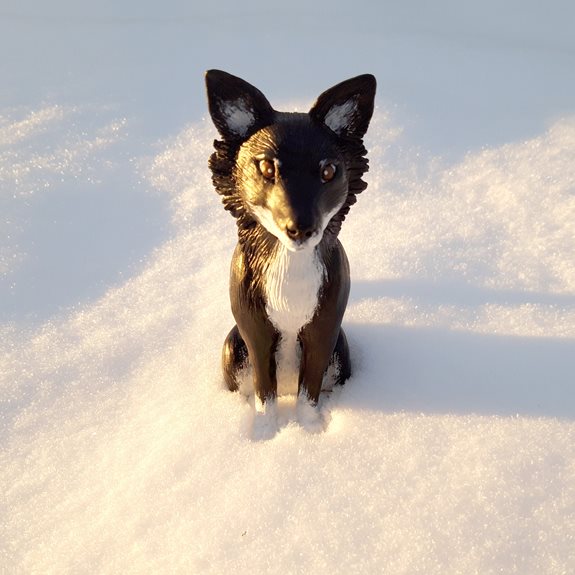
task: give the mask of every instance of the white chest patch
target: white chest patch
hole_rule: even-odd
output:
[[[276,256],[268,268],[266,278],[266,308],[269,318],[281,335],[278,349],[276,353],[278,394],[296,393],[300,359],[299,347],[297,335],[301,328],[311,320],[317,307],[319,291],[324,278],[325,269],[318,257],[316,249],[303,250],[295,252],[290,251],[282,244],[278,242]]]
[[[318,257],[315,249],[310,249],[293,252],[289,250],[282,244],[278,242],[275,258],[268,267],[266,279],[266,289],[267,311],[272,322],[280,332],[288,332],[296,334],[312,317],[317,306],[318,292],[322,282],[325,271]]]

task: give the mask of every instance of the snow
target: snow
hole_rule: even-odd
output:
[[[571,3],[487,2],[472,8],[458,2],[354,4],[309,3],[225,5],[226,14],[173,1],[159,6],[132,2],[87,6],[63,1],[5,2],[0,21],[3,84],[0,90],[0,504],[0,573],[224,573],[563,574],[575,571],[575,189],[575,97]],[[327,430],[311,434],[297,423],[295,402],[282,398],[277,405],[280,430],[270,441],[250,441],[254,403],[225,391],[219,367],[221,345],[232,324],[227,295],[228,264],[235,244],[235,227],[212,188],[206,162],[216,133],[207,118],[202,71],[213,67],[224,68],[258,86],[278,109],[307,109],[322,90],[357,73],[373,72],[379,80],[378,106],[366,140],[370,153],[369,185],[349,214],[340,234],[352,266],[352,293],[344,324],[354,359],[354,375],[345,387],[323,397]],[[344,30],[348,38],[325,54],[334,33]],[[264,41],[270,68],[257,58]]]

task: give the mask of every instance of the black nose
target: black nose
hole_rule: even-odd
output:
[[[311,226],[301,226],[292,221],[291,221],[286,224],[285,229],[287,235],[291,240],[296,241],[304,241],[308,239],[312,236],[314,232],[314,228]]]

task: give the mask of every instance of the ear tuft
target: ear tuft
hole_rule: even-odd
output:
[[[255,125],[256,119],[253,111],[245,100],[239,98],[234,101],[217,100],[217,105],[219,113],[224,122],[227,129],[233,134],[241,137],[245,137],[251,128]]]
[[[224,140],[241,140],[245,139],[258,130],[273,122],[274,112],[267,99],[257,88],[237,77],[219,70],[209,70],[206,74],[206,82],[209,110],[214,123]]]
[[[366,131],[373,113],[376,84],[375,77],[370,74],[365,74],[342,82],[322,93],[310,111],[310,115],[315,119],[323,123],[339,136],[343,135],[362,138]]]
[[[341,104],[334,104],[327,113],[324,118],[324,123],[332,130],[339,135],[345,132],[349,126],[351,126],[354,121],[354,117],[358,112],[358,96],[354,96]]]

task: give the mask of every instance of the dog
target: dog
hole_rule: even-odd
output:
[[[209,161],[214,187],[221,196],[224,206],[237,220],[238,240],[232,259],[229,285],[231,308],[236,323],[225,340],[222,353],[223,376],[228,389],[235,391],[240,387],[240,372],[251,366],[255,401],[254,436],[273,437],[277,430],[277,397],[290,373],[297,374],[297,419],[309,432],[324,430],[325,421],[317,405],[327,369],[334,373],[333,384],[343,384],[351,375],[351,363],[347,340],[341,325],[348,299],[350,284],[349,264],[338,234],[350,208],[367,185],[361,178],[369,167],[363,139],[373,113],[376,81],[371,74],[360,75],[340,83],[322,93],[308,113],[281,112],[274,110],[264,95],[256,88],[240,78],[219,70],[210,70],[205,74],[209,112],[222,140],[214,140],[215,151]]]

